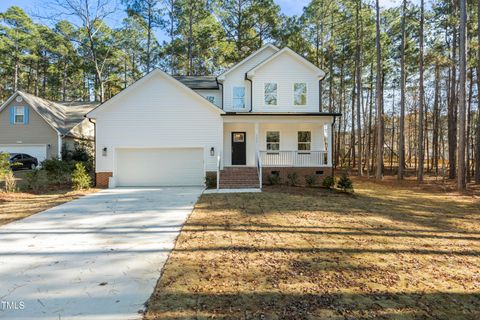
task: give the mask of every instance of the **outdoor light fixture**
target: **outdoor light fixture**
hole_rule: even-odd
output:
[[[107,156],[107,147],[104,147],[102,150],[102,154],[103,156]]]
[[[211,147],[210,151],[210,155],[213,156],[215,155],[215,151],[214,147]]]

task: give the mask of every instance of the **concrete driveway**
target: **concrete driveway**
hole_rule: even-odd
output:
[[[90,319],[101,320],[140,319],[144,304],[151,294],[165,262],[174,245],[176,237],[202,191],[200,187],[179,188],[122,188],[105,190],[59,206],[19,221],[0,227],[0,319]]]

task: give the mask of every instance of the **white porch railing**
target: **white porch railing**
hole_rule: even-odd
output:
[[[260,151],[261,158],[261,162],[264,167],[309,167],[328,166],[328,151]]]
[[[220,186],[220,176],[221,162],[221,158],[220,153],[217,158],[217,169],[216,176],[217,174],[216,185],[216,189],[219,190]]]

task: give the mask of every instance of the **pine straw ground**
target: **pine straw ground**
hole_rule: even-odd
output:
[[[369,319],[374,318],[399,319],[480,319],[480,199],[477,191],[463,197],[451,191],[451,186],[432,182],[420,186],[412,182],[398,184],[391,181],[377,183],[355,179],[355,195],[350,195],[318,189],[308,189],[289,187],[268,187],[262,194],[217,194],[203,195],[182,231],[149,303],[145,319]]]

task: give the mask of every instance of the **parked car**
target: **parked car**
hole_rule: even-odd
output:
[[[12,170],[27,169],[34,169],[38,166],[38,162],[37,158],[34,157],[27,154],[19,153],[12,153],[9,162],[10,160],[10,165],[12,169]]]

